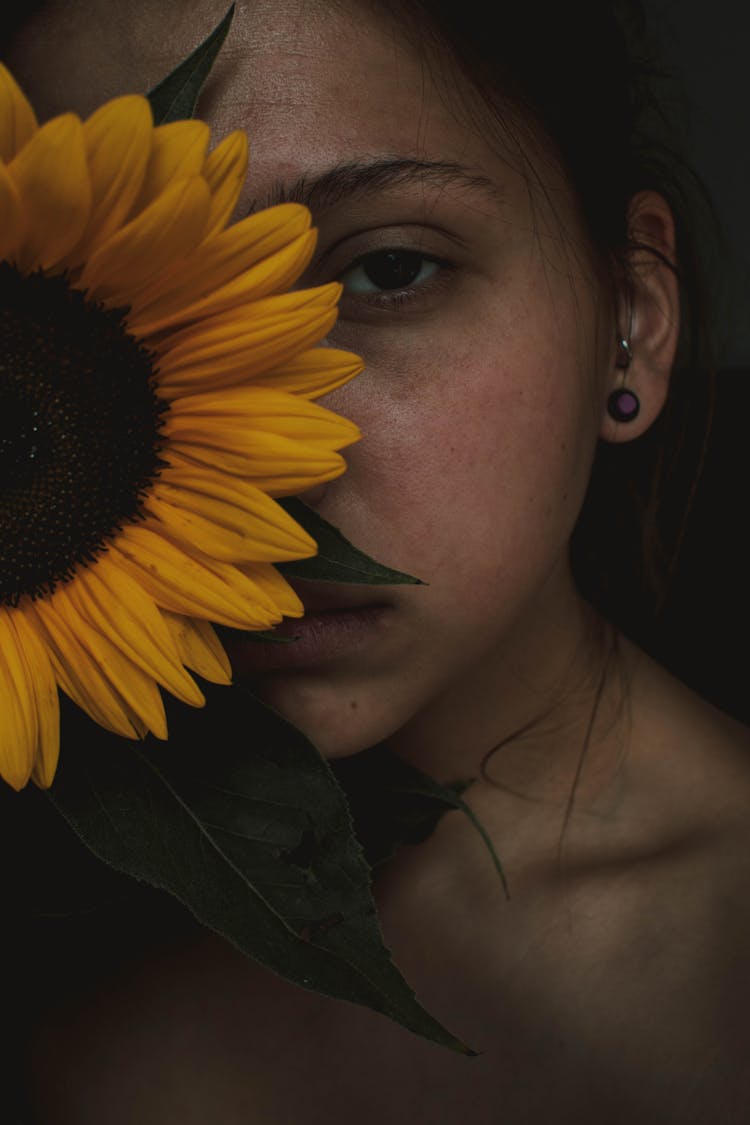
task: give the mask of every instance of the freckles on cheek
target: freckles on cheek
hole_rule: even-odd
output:
[[[559,549],[568,534],[582,480],[575,433],[570,433],[564,419],[565,410],[555,410],[555,394],[546,395],[541,377],[533,388],[493,369],[478,376],[470,391],[443,398],[442,404],[434,404],[424,419],[424,432],[413,455],[422,454],[410,486],[410,496],[422,496],[422,529],[434,535],[433,559],[439,566],[443,557],[450,559],[456,578],[463,572],[482,582],[493,582],[518,566],[532,566]]]
[[[408,569],[434,558],[434,546],[446,537],[446,526],[453,524],[459,491],[456,486],[457,467],[465,456],[463,437],[457,433],[451,417],[454,412],[425,395],[416,394],[409,399],[369,401],[362,409],[350,411],[363,433],[363,439],[347,452],[348,470],[338,487],[366,523],[360,532],[380,540],[381,552],[384,541],[388,543],[388,558],[382,561]]]
[[[450,561],[452,566],[495,579],[501,557],[507,566],[507,553],[534,549],[531,541],[553,539],[568,498],[560,495],[568,487],[571,467],[569,449],[576,448],[575,434],[570,432],[571,404],[564,405],[563,379],[540,348],[531,362],[528,339],[524,349],[508,347],[500,364],[496,355],[477,355],[474,349],[458,357],[450,347],[430,349],[429,354],[403,356],[395,373],[379,362],[371,371],[372,378],[349,388],[345,412],[360,425],[365,438],[349,452],[350,473],[341,486],[370,514],[369,531],[388,539],[390,564],[417,572],[427,580]]]
[[[364,467],[372,480],[378,474],[383,487],[403,496],[403,489],[426,498],[436,491],[455,500],[462,492],[475,490],[502,458],[500,443],[503,415],[503,394],[493,373],[455,379],[452,375],[462,368],[444,358],[440,366],[449,369],[452,378],[434,370],[435,362],[432,354],[414,374],[414,363],[405,363],[384,393],[371,395],[363,382],[361,400],[350,414],[361,427],[365,437],[360,447]]]
[[[497,502],[498,466],[493,457],[497,445],[492,418],[483,420],[481,409],[469,409],[459,396],[444,393],[439,399],[423,402],[421,409],[413,414],[413,426],[390,445],[388,460],[388,479],[390,495],[400,526],[411,528],[412,547],[434,565],[440,566],[443,556],[454,559],[457,553],[471,555],[477,548],[476,535],[483,536],[487,523],[495,516],[490,510]]]

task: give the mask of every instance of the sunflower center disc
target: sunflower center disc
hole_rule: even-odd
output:
[[[6,402],[6,397],[0,389],[0,402],[2,406],[0,417],[0,478],[3,483],[3,489],[15,490],[21,487],[28,472],[28,463],[40,456],[40,438],[37,412],[31,407],[18,401]]]
[[[4,261],[0,271],[0,604],[15,605],[23,595],[40,596],[71,576],[76,565],[94,559],[121,526],[139,516],[140,498],[159,471],[160,427],[167,406],[155,396],[151,358],[137,340],[126,331],[121,314],[88,301],[62,277],[45,277],[41,272],[25,277]]]

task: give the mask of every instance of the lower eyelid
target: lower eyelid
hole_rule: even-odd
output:
[[[339,304],[339,324],[342,329],[345,323],[387,327],[401,316],[429,314],[437,302],[441,301],[453,284],[457,268],[453,263],[433,259],[440,268],[432,278],[414,287],[406,286],[400,289],[375,291],[360,293],[343,290]]]

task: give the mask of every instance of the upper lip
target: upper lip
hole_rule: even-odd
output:
[[[379,593],[379,589],[368,585],[341,586],[325,582],[316,582],[294,579],[287,579],[290,585],[301,599],[306,614],[338,610],[343,611],[383,606],[390,604]],[[377,595],[374,589],[378,589]]]

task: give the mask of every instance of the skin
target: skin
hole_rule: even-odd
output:
[[[674,274],[643,251],[632,258],[632,307],[607,284],[563,176],[545,158],[550,145],[522,125],[523,149],[489,132],[433,82],[413,47],[362,5],[255,1],[242,5],[199,110],[217,136],[242,126],[251,140],[251,173],[239,213],[347,161],[398,158],[460,165],[475,182],[436,181],[433,175],[319,204],[319,250],[303,284],[342,279],[347,289],[330,343],[363,353],[366,373],[324,402],[358,423],[366,437],[347,453],[348,472],[306,499],[360,547],[387,564],[420,576],[427,586],[386,590],[387,613],[357,652],[260,677],[265,696],[331,756],[350,755],[381,740],[441,780],[477,775],[487,751],[529,723],[530,733],[505,745],[469,796],[502,857],[513,897],[505,902],[482,849],[463,817],[450,813],[427,844],[403,851],[376,888],[386,941],[425,1005],[483,1055],[471,1061],[446,1055],[369,1012],[306,994],[265,973],[207,934],[165,954],[150,952],[86,1001],[47,1018],[32,1048],[31,1078],[41,1122],[280,1123],[290,1121],[545,1122],[551,1119],[601,1122],[739,1122],[743,1103],[746,910],[747,735],[680,685],[597,619],[575,591],[566,555],[598,440],[632,440],[647,429],[664,405],[680,315]],[[84,114],[114,94],[150,87],[224,14],[220,4],[147,5],[51,4],[21,33],[8,61],[44,115],[72,108]],[[399,300],[367,293],[359,259],[394,245],[425,254],[420,280]],[[673,256],[673,225],[665,201],[649,191],[632,200],[628,219],[633,236]],[[606,414],[606,396],[622,382],[614,342],[632,316],[633,355],[626,379],[642,400],[637,422],[619,427]],[[69,1078],[79,1057],[86,1057],[90,1080],[83,1091]],[[71,46],[89,51],[86,73],[69,65]],[[545,193],[531,187],[527,161],[543,174]],[[123,1052],[130,1061],[127,1104],[121,1097]]]
[[[433,280],[400,309],[350,294],[330,341],[365,355],[367,376],[328,398],[325,404],[358,422],[367,439],[349,452],[346,478],[311,497],[323,515],[368,553],[429,583],[429,589],[385,591],[395,611],[364,653],[299,672],[264,676],[265,693],[329,755],[353,753],[411,725],[409,740],[416,749],[462,710],[477,714],[470,742],[483,750],[533,716],[541,671],[543,700],[579,646],[585,618],[565,564],[567,542],[583,497],[602,415],[614,337],[611,313],[588,261],[577,261],[548,206],[530,200],[517,153],[491,151],[485,139],[433,94],[415,131],[413,106],[422,104],[423,65],[402,48],[395,59],[390,37],[370,21],[359,20],[352,49],[331,75],[337,28],[314,6],[285,20],[263,5],[247,14],[220,60],[202,112],[219,136],[239,126],[251,137],[252,172],[241,208],[275,199],[278,182],[289,186],[347,160],[397,155],[458,164],[490,181],[490,190],[414,180],[407,185],[314,211],[320,233],[318,260],[305,280],[315,284],[341,275],[358,256],[392,245],[413,247],[456,264],[453,270],[435,269]],[[117,82],[110,66],[125,29],[100,27],[95,56],[106,61],[98,90],[86,83],[73,105],[87,110],[109,94],[134,87],[130,64]],[[553,185],[566,229],[576,221],[559,182]],[[140,82],[144,89],[173,62],[160,56]],[[146,24],[142,42],[164,41]],[[471,371],[470,393],[456,372]],[[373,32],[378,50],[367,49]],[[67,67],[58,82],[65,91]]]

